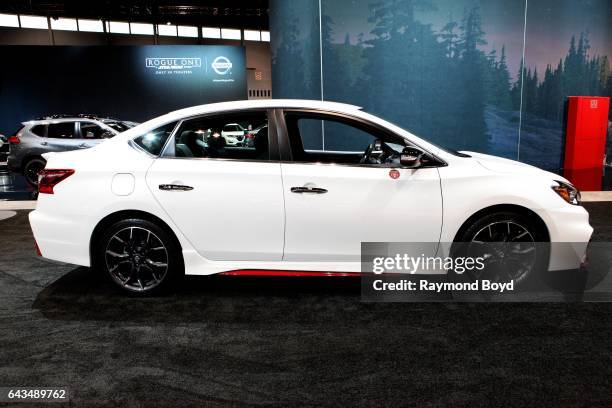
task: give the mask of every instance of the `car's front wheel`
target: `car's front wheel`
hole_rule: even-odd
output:
[[[521,214],[510,212],[498,212],[483,216],[470,224],[457,239],[455,245],[455,256],[465,256],[476,259],[480,257],[484,266],[481,270],[473,269],[470,273],[472,279],[485,279],[501,282],[513,280],[516,287],[523,287],[534,282],[535,278],[547,268],[549,256],[549,248],[547,235],[541,226],[532,218]]]
[[[183,275],[184,269],[180,247],[175,238],[165,230],[148,220],[134,218],[118,221],[106,229],[98,242],[95,258],[95,266],[104,271],[114,284],[124,291],[134,294],[141,295],[155,294],[168,289]]]
[[[44,169],[46,165],[46,161],[41,158],[35,158],[30,160],[26,163],[24,167],[23,174],[27,181],[34,186],[38,186],[38,176],[40,172]]]

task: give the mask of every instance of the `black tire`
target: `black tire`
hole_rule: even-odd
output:
[[[125,293],[141,296],[153,295],[168,291],[173,288],[184,274],[184,267],[180,245],[172,234],[150,221],[136,218],[120,220],[107,228],[95,244],[94,267],[102,272],[120,289]]]
[[[43,170],[46,165],[46,161],[42,158],[33,158],[26,162],[23,168],[23,174],[27,181],[32,185],[37,186],[38,184],[38,173]]]
[[[483,245],[482,252],[488,252],[491,260],[491,264],[496,263],[494,267],[485,270],[483,274],[470,273],[472,279],[481,278],[502,281],[514,280],[515,287],[524,289],[533,286],[547,269],[550,251],[546,231],[542,231],[539,223],[531,217],[512,212],[498,212],[486,215],[473,222],[457,238],[453,248],[453,256],[470,256],[469,252],[476,253],[478,245]],[[497,254],[494,245],[499,242],[505,242],[502,246],[497,247]],[[516,255],[509,252],[516,246]]]

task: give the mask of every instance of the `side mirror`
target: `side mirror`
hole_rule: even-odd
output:
[[[409,168],[417,168],[421,166],[421,159],[424,154],[422,150],[416,147],[405,147],[402,152],[400,156],[400,163],[402,167]]]

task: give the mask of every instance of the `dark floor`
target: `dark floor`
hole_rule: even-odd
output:
[[[88,269],[49,263],[34,256],[32,237],[26,219],[27,211],[0,222],[0,362],[0,386],[69,386],[74,406],[317,406],[612,406],[612,303],[361,303],[359,278],[189,278],[175,295],[150,299],[125,298]],[[589,204],[597,241],[612,240],[612,203]]]

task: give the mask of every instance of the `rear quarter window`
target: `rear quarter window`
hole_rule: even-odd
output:
[[[30,130],[30,132],[36,135],[41,137],[45,137],[46,133],[46,125],[34,125]]]
[[[133,139],[134,142],[141,148],[151,154],[157,156],[159,155],[167,140],[176,126],[177,122],[172,122],[150,131]]]

